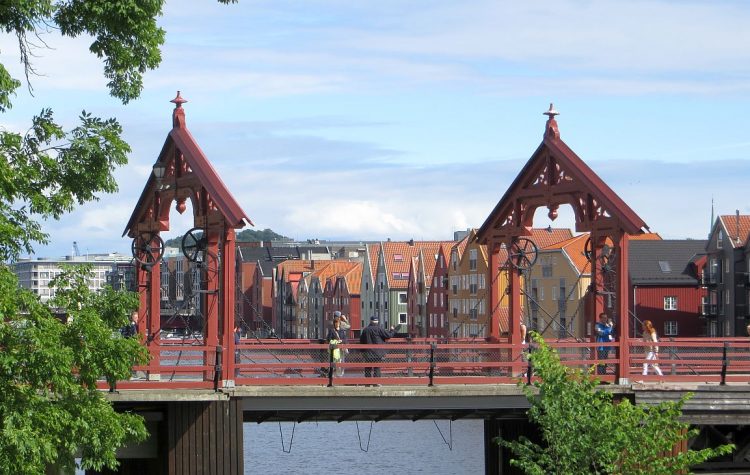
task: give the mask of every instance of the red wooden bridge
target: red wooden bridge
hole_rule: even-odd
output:
[[[119,410],[138,412],[148,420],[152,451],[134,456],[123,464],[123,473],[244,473],[242,421],[303,420],[320,417],[339,421],[355,419],[378,421],[387,418],[482,418],[485,422],[486,474],[504,473],[509,465],[492,439],[500,434],[510,437],[535,433],[526,418],[527,401],[516,384],[535,377],[527,355],[535,349],[522,342],[523,300],[522,277],[535,260],[536,247],[529,240],[536,210],[544,205],[553,221],[561,204],[573,208],[576,232],[590,232],[586,253],[591,273],[585,324],[592,326],[601,313],[614,318],[621,341],[608,343],[574,340],[548,341],[566,365],[589,371],[622,397],[632,397],[636,403],[678,398],[688,389],[697,391],[694,405],[685,409],[689,422],[706,426],[705,446],[720,437],[739,446],[728,466],[750,470],[750,349],[750,340],[742,338],[660,340],[658,363],[663,375],[642,374],[647,349],[631,328],[628,282],[628,253],[630,237],[647,232],[646,223],[561,140],[553,108],[550,104],[543,140],[476,234],[478,242],[487,246],[490,264],[485,281],[495,283],[495,272],[507,271],[507,290],[492,287],[488,293],[488,339],[480,340],[391,339],[383,348],[386,357],[376,363],[365,358],[371,346],[352,344],[335,347],[315,341],[270,339],[234,340],[236,283],[235,266],[235,232],[250,221],[188,131],[182,106],[186,102],[178,93],[172,117],[172,127],[124,232],[131,238],[140,300],[141,334],[152,358],[147,366],[133,368],[135,378],[102,387]],[[195,310],[203,325],[199,339],[169,339],[162,336],[160,264],[165,247],[159,233],[168,230],[171,203],[182,214],[189,199],[192,205],[194,227],[183,238],[182,251],[196,269]],[[500,307],[507,307],[508,320],[501,329]],[[365,368],[377,368],[378,377],[365,377]]]
[[[516,384],[520,379],[533,377],[533,370],[526,356],[533,346],[458,340],[443,342],[427,339],[395,339],[381,346],[354,344],[337,346],[344,355],[343,361],[335,363],[331,346],[314,341],[269,339],[265,340],[242,340],[231,352],[214,347],[180,341],[162,340],[160,345],[149,346],[154,357],[150,365],[134,367],[135,379],[117,382],[116,389],[216,389],[239,386],[306,386],[411,385],[416,386],[484,384]],[[750,383],[750,340],[746,338],[695,338],[661,341],[658,363],[664,375],[658,377],[651,368],[647,376],[642,373],[646,350],[639,339],[608,343],[568,341],[553,341],[548,344],[557,350],[564,365],[592,371],[592,375],[606,383],[660,382],[665,383]],[[387,353],[381,362],[365,361],[363,350],[382,347]],[[371,378],[363,376],[365,367],[381,368],[381,376]],[[625,352],[629,357],[625,362],[618,356]],[[628,352],[620,351],[623,346],[627,346]]]

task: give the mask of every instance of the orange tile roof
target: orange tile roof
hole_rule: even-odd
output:
[[[724,215],[719,216],[726,231],[725,239],[732,244],[733,248],[743,246],[748,243],[748,238],[750,235],[750,215]]]
[[[369,258],[369,269],[365,269],[370,272],[370,276],[373,282],[377,274],[377,270],[380,251],[380,244],[368,244],[367,246]],[[363,268],[363,273],[365,270]]]
[[[343,277],[344,277],[350,295],[360,295],[361,289],[361,283],[363,272],[363,262],[354,262],[355,266],[348,271],[344,273]]]
[[[414,241],[412,245],[411,242],[388,241],[382,243],[382,247],[386,269],[386,277],[389,288],[396,289],[402,289],[408,287],[408,280],[396,280],[392,278],[394,273],[408,274],[411,259],[417,256],[421,249],[425,255],[431,255],[433,260],[440,246],[449,243],[444,241]],[[398,255],[402,256],[399,261],[394,258]]]
[[[314,270],[313,267],[314,263],[310,261],[306,260],[287,260],[282,262],[277,265],[277,274],[283,276],[286,282],[289,282],[291,273],[311,272]]]
[[[574,266],[577,270],[579,274],[586,274],[590,273],[590,268],[589,261],[585,254],[585,245],[589,237],[589,233],[584,233],[548,247],[545,249],[560,249],[566,254]]]
[[[358,263],[353,261],[335,260],[328,261],[316,262],[316,267],[312,274],[320,279],[319,280],[323,283],[329,278],[343,275],[350,270],[358,265]]]
[[[567,240],[573,237],[573,234],[571,230],[566,228],[551,228],[551,231],[546,228],[531,228],[531,235],[526,237],[535,243],[539,249],[544,248],[559,242]]]

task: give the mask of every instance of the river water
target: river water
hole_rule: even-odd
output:
[[[483,421],[479,420],[441,421],[383,421],[375,423],[365,422],[308,422],[296,424],[290,422],[244,423],[244,452],[245,474],[307,474],[356,473],[362,475],[396,474],[400,475],[424,473],[443,475],[484,473]]]
[[[365,422],[308,422],[296,424],[288,422],[243,423],[245,474],[280,475],[286,474],[325,475],[340,473],[355,473],[359,475],[379,475],[383,474],[404,475],[424,473],[434,475],[471,475],[484,473],[483,420],[463,420],[454,422],[440,420],[436,421],[383,421],[375,423]],[[77,470],[75,475],[84,475],[84,471]]]

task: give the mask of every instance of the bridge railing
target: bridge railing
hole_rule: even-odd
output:
[[[654,361],[646,360],[651,345],[638,340],[629,340],[631,379],[647,381],[704,382],[726,383],[731,382],[750,382],[750,341],[746,338],[723,338],[719,339],[697,338],[679,339],[662,340],[656,344],[659,350]],[[659,376],[652,367],[652,363],[657,363],[664,376]],[[643,375],[643,364],[648,364],[648,375]]]
[[[233,379],[235,385],[414,385],[515,383],[533,373],[528,356],[533,347],[480,341],[399,340],[394,339],[383,345],[363,345],[356,343],[334,346],[314,340],[242,340],[231,355],[219,348],[174,341],[163,341],[148,348],[157,357],[152,364],[133,368],[133,379],[116,383],[118,388],[216,388],[227,383],[221,379]],[[659,341],[659,354],[654,361],[646,360],[648,345],[639,339],[608,343],[582,342],[571,340],[549,341],[549,345],[556,349],[565,365],[589,371],[604,382],[616,382],[619,372],[621,345],[629,345],[629,359],[625,374],[633,381],[711,382],[750,382],[750,340],[743,338],[694,338]],[[641,373],[645,362],[658,364],[663,374],[659,377],[650,366],[648,376]]]

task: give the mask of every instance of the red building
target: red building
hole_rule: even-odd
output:
[[[703,301],[706,295],[706,290],[700,286],[700,273],[705,262],[705,240],[635,240],[630,243],[629,266],[629,279],[630,283],[632,328],[636,336],[641,335],[641,323],[645,320],[651,320],[660,338],[706,336],[706,321],[701,312]]]
[[[447,338],[449,333],[448,316],[448,260],[451,248],[445,245],[440,247],[435,264],[434,271],[432,275],[432,285],[430,286],[426,305],[426,310],[428,317],[428,334],[437,338]]]

